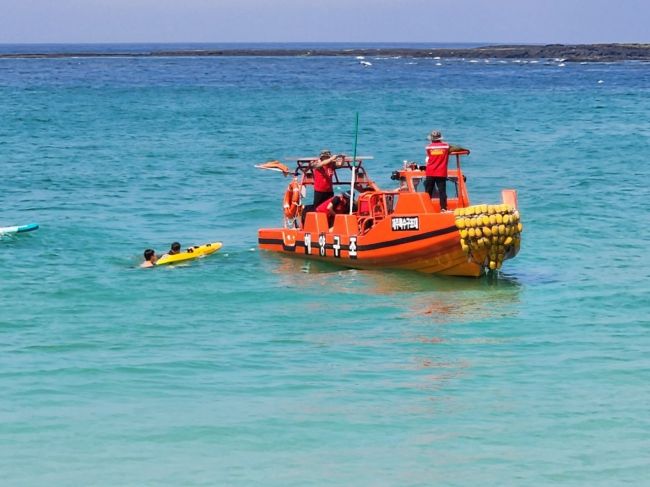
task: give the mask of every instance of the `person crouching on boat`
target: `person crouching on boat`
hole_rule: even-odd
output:
[[[313,170],[314,186],[314,193],[313,208],[317,209],[324,201],[330,199],[334,196],[332,179],[336,168],[343,162],[339,160],[341,156],[332,156],[331,152],[327,149],[323,149],[320,154],[318,161],[313,162],[311,166]]]
[[[443,141],[441,132],[437,130],[433,130],[428,137],[430,144],[426,146],[426,169],[425,190],[432,199],[436,186],[438,191],[441,212],[447,211],[447,200],[446,185],[448,173],[449,152],[463,150],[461,147],[448,144],[447,142]]]
[[[158,258],[157,257],[154,249],[146,249],[143,254],[144,258],[144,262],[139,266],[142,268],[147,268],[154,267]]]
[[[330,228],[333,226],[334,220],[336,214],[345,214],[349,212],[350,208],[350,196],[348,192],[344,192],[337,196],[332,197],[323,202],[316,208],[316,212],[327,214],[328,220],[328,225]]]

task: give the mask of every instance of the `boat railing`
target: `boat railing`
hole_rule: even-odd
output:
[[[348,169],[351,173],[353,168],[355,169],[355,180],[359,183],[365,183],[369,185],[375,185],[368,176],[363,165],[364,161],[373,160],[373,156],[358,156],[355,158],[348,156],[344,156],[342,160],[337,164],[333,179],[334,184],[339,185],[350,184],[350,181],[345,181],[341,179],[336,171]],[[303,157],[301,158],[292,158],[296,163],[296,169],[294,173],[296,175],[302,174],[301,185],[313,185],[313,164],[320,159],[313,157]]]
[[[369,191],[361,194],[358,199],[357,206],[357,214],[359,229],[362,234],[366,233],[374,225],[388,216],[393,213],[400,193],[396,191]]]

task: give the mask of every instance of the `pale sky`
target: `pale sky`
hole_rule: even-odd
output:
[[[431,42],[577,43],[616,42],[650,42],[650,0],[329,0],[0,0],[0,43],[92,43],[115,42]]]

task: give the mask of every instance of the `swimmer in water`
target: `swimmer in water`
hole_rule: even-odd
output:
[[[155,253],[155,249],[146,249],[143,254],[145,260],[144,261],[140,266],[142,268],[147,268],[154,267],[158,259]]]
[[[173,242],[170,249],[167,253],[163,255],[163,257],[169,255],[176,255],[180,253],[181,249],[181,244],[178,242]]]

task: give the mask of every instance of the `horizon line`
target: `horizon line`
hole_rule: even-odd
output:
[[[549,41],[538,42],[510,41],[393,41],[163,41],[66,41],[46,42],[38,41],[16,42],[0,41],[0,45],[100,45],[111,44],[115,45],[134,44],[243,44],[330,44],[334,45],[347,44],[460,44],[497,45],[515,46],[519,45],[534,46],[551,46],[555,45],[572,46],[613,45],[650,45],[650,41],[625,41],[603,42],[571,42]]]

